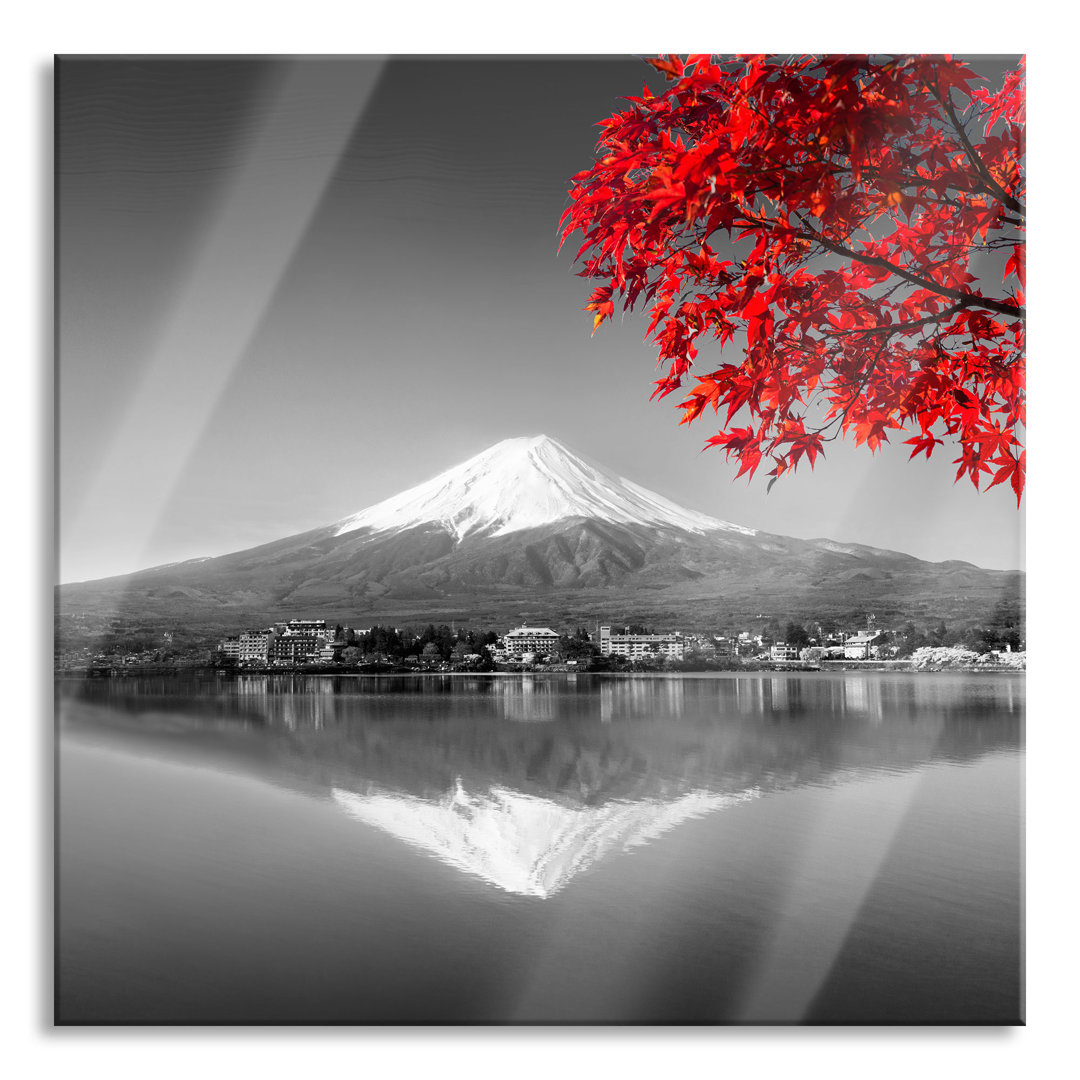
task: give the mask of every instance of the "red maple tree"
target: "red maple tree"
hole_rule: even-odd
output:
[[[647,61],[669,80],[663,93],[626,98],[630,107],[604,120],[594,165],[573,177],[560,245],[577,230],[583,233],[581,276],[601,280],[586,309],[594,313],[594,332],[619,304],[629,312],[639,300],[650,306],[649,330],[667,372],[657,383],[654,398],[674,392],[692,373],[681,422],[694,422],[707,407],[724,411],[722,429],[707,442],[738,458],[740,476],[771,460],[770,485],[805,458],[812,466],[827,441],[849,433],[873,452],[892,432],[907,431],[912,457],[948,442],[959,445],[957,480],[1009,482],[1020,503],[1026,461],[1018,430],[1025,424],[1024,353],[1024,61],[994,91],[966,62],[947,56],[668,57]],[[716,338],[721,349],[745,330],[741,359],[693,374],[700,338]]]

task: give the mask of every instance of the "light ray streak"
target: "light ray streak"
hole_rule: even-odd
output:
[[[915,802],[924,776],[920,770],[878,786],[884,794],[874,814],[865,814],[866,793],[858,783],[833,787],[828,801],[821,804],[812,838],[793,865],[781,914],[744,989],[736,1022],[767,1022],[793,1024],[803,1021],[828,978]],[[834,903],[828,911],[807,902],[821,893],[812,880],[823,875],[832,878]],[[936,745],[944,725],[941,717],[926,738],[928,752]],[[850,831],[856,820],[860,836],[858,852],[850,847]]]
[[[138,498],[142,509],[122,542],[135,570],[143,566],[148,546],[209,421],[263,321],[378,82],[385,63],[293,62],[242,164],[229,183],[152,352],[121,423],[108,436],[108,447],[70,520],[61,523],[63,538],[73,546],[87,543],[94,534],[108,530],[112,509],[125,499]],[[305,133],[305,155],[283,159],[279,151],[298,130]]]

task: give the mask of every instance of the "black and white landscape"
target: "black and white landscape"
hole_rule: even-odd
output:
[[[429,480],[333,524],[243,551],[156,568],[102,581],[64,585],[60,592],[60,618],[109,613],[168,625],[178,619],[210,626],[316,611],[349,620],[515,617],[523,611],[537,618],[642,615],[706,625],[724,616],[752,618],[762,611],[854,616],[868,609],[899,619],[923,615],[985,617],[1004,599],[1020,595],[1022,574],[981,569],[961,560],[930,563],[899,552],[828,539],[805,540],[765,533],[685,508],[577,455],[557,440],[538,436],[507,439]]]
[[[768,483],[769,461],[750,477],[716,448],[701,452],[725,410],[680,427],[674,396],[654,401],[657,351],[643,309],[604,321],[557,229],[573,176],[593,162],[599,120],[667,83],[638,57],[206,57],[60,57],[56,80],[58,578],[55,590],[55,1022],[62,1025],[822,1024],[1013,1025],[1024,1023],[1023,814],[1026,637],[1023,511],[1009,482],[978,492],[957,476],[951,446],[914,459],[895,428],[822,440],[816,458]],[[723,344],[702,336],[695,372],[747,356],[749,323]],[[1018,58],[983,56],[978,71],[999,84]],[[827,333],[883,336],[843,311]],[[900,190],[879,194],[883,214],[911,209]],[[1000,282],[1005,249],[979,253]],[[742,1072],[732,1045],[711,1066]],[[962,393],[941,414],[978,411]],[[749,245],[732,236],[726,256],[747,259]]]

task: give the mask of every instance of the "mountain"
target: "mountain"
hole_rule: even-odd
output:
[[[755,531],[691,511],[585,460],[548,436],[506,439],[459,466],[336,524],[335,536],[360,531],[374,535],[424,526],[440,527],[454,538],[504,536],[577,518],[612,524],[681,529],[698,535],[717,530],[753,535]]]
[[[687,509],[573,453],[553,438],[509,438],[428,481],[330,525],[240,552],[149,569],[125,576],[61,586],[57,600],[61,631],[113,621],[228,629],[287,615],[319,615],[358,625],[382,620],[543,619],[563,625],[573,621],[646,619],[671,625],[714,625],[719,618],[802,617],[875,613],[882,617],[978,618],[1022,589],[1022,574],[983,570],[964,562],[928,563],[903,553],[824,539],[805,540],[765,533]]]

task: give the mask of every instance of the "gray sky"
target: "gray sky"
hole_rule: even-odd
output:
[[[179,559],[228,552],[334,521],[424,479],[508,436],[545,433],[687,507],[767,531],[866,543],[936,560],[958,558],[996,569],[1023,566],[1022,517],[1005,485],[983,494],[953,480],[952,453],[910,464],[902,445],[871,454],[833,443],[827,459],[766,491],[765,479],[732,481],[736,468],[715,451],[699,452],[713,428],[707,416],[686,429],[672,405],[649,402],[656,362],[640,314],[590,335],[587,282],[574,276],[570,251],[556,256],[556,230],[571,174],[588,166],[599,122],[652,73],[639,60],[454,60],[385,61],[63,60],[58,68],[60,580],[94,578]]]

